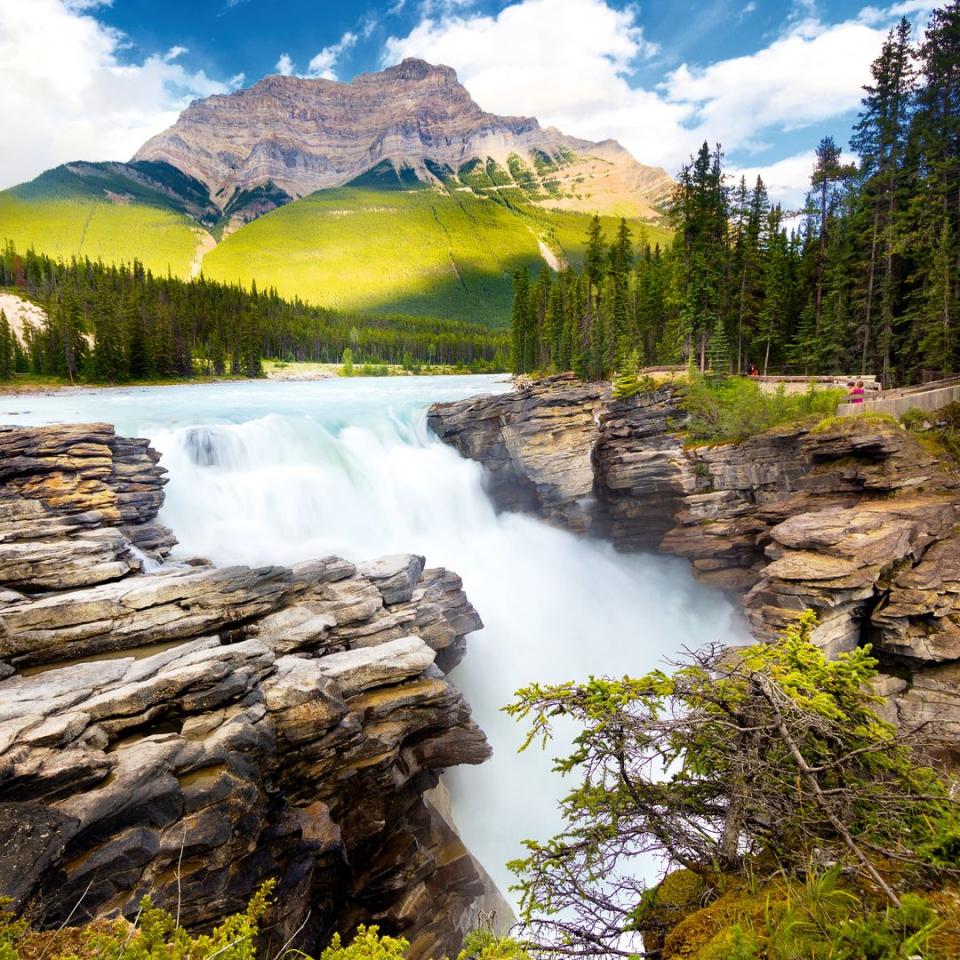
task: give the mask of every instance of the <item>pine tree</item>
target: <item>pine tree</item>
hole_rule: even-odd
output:
[[[529,276],[525,268],[515,273],[513,279],[513,304],[511,320],[511,328],[513,363],[514,374],[530,373],[534,369],[537,347],[530,300]]]
[[[954,268],[957,254],[948,217],[944,218],[939,242],[930,273],[929,281],[924,293],[921,320],[917,325],[919,334],[918,350],[920,366],[945,375],[956,369],[957,355],[957,329],[960,322],[960,298],[958,294]]]
[[[853,172],[850,168],[845,168],[841,163],[841,151],[832,137],[824,137],[816,147],[816,160],[811,179],[812,191],[808,198],[808,208],[816,222],[816,237],[814,257],[814,334],[819,335],[823,307],[824,279],[831,222],[838,202],[837,185]]]
[[[725,376],[729,374],[729,365],[730,355],[727,334],[722,319],[719,315],[715,316],[714,327],[710,334],[707,352],[710,370],[714,375]]]
[[[136,380],[147,380],[153,376],[153,366],[146,328],[135,293],[130,292],[122,298],[120,310],[120,322],[125,348],[129,376]]]
[[[218,331],[215,331],[211,341],[208,353],[212,366],[214,374],[219,377],[224,375],[226,367],[226,353],[223,341]]]
[[[549,302],[547,307],[545,323],[545,341],[549,366],[556,370],[566,369],[562,364],[564,323],[565,319],[565,299],[564,294],[565,278],[562,273],[551,286]]]
[[[955,349],[950,346],[951,335],[935,333],[937,316],[942,319],[944,310],[955,325],[954,305],[960,298],[960,175],[960,4],[955,0],[932,12],[919,53],[921,82],[911,126],[909,149],[918,172],[908,208],[908,225],[902,246],[912,254],[911,289],[907,308],[916,337],[927,344],[920,354],[948,360],[947,351],[956,363]],[[952,240],[952,249],[944,249],[944,236]]]
[[[862,322],[860,326],[861,351],[860,366],[864,372],[870,359],[878,295],[880,299],[880,341],[883,375],[889,379],[895,306],[897,254],[903,224],[905,179],[903,170],[909,127],[909,109],[914,85],[909,22],[904,18],[885,40],[880,55],[871,66],[873,83],[864,88],[866,95],[850,146],[860,155],[861,201],[865,206],[870,235]]]
[[[683,352],[704,371],[706,367],[708,342],[719,321],[723,322],[728,252],[729,205],[722,167],[722,152],[718,144],[713,152],[705,141],[692,163],[682,169],[675,190],[671,211],[675,234],[673,251],[675,281],[673,296],[679,310],[679,324]]]
[[[635,351],[627,357],[613,383],[612,396],[616,399],[623,399],[633,397],[641,391],[641,386],[638,376],[640,361],[639,353]]]
[[[64,294],[62,303],[55,315],[52,343],[52,370],[74,383],[82,366],[86,353],[87,345],[83,335],[83,318],[80,306],[72,290],[67,289]]]
[[[756,342],[756,350],[762,362],[761,367],[764,376],[768,375],[772,353],[779,348],[790,297],[789,252],[787,237],[781,226],[783,214],[778,204],[769,211],[767,221],[767,237],[762,259],[761,290],[761,304],[759,312]]]
[[[118,383],[126,380],[128,370],[121,327],[114,305],[102,292],[94,306],[93,320],[95,345],[94,352],[94,377],[101,382]]]
[[[589,223],[584,260],[583,275],[587,281],[587,287],[585,301],[585,327],[588,338],[592,338],[591,328],[601,300],[600,291],[607,267],[607,259],[606,244],[599,216],[595,215]]]
[[[735,258],[738,262],[739,286],[737,309],[737,332],[736,371],[741,374],[744,370],[746,346],[751,340],[759,319],[762,278],[762,249],[768,224],[769,204],[766,188],[761,177],[758,176],[742,218],[743,222],[737,238],[738,248]],[[745,182],[741,183],[741,194],[746,191]]]
[[[616,237],[610,249],[609,260],[609,273],[611,284],[610,308],[612,345],[617,364],[625,361],[634,347],[633,340],[633,326],[630,321],[633,312],[630,300],[629,281],[634,259],[632,244],[632,235],[625,219],[621,218]]]
[[[14,336],[4,311],[0,309],[0,381],[6,381],[11,380],[16,370],[15,361]]]
[[[550,363],[550,347],[547,314],[548,315],[552,289],[552,275],[550,269],[545,263],[541,268],[536,280],[530,289],[531,305],[531,323],[535,333],[535,345],[533,361],[533,369],[545,369]]]

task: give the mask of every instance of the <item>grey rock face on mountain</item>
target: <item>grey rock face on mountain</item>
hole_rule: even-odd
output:
[[[501,117],[482,111],[449,68],[411,59],[378,73],[361,75],[349,83],[300,77],[269,76],[247,89],[192,102],[172,127],[152,138],[138,150],[133,160],[168,163],[206,185],[213,201],[223,210],[244,192],[270,184],[294,198],[350,182],[385,161],[398,169],[409,168],[424,182],[434,182],[441,167],[456,171],[469,160],[491,158],[505,167],[511,153],[529,159],[533,150],[564,161],[565,171],[556,174],[562,180],[588,175],[600,185],[599,191],[633,204],[638,215],[653,213],[651,204],[664,200],[673,182],[663,170],[641,166],[614,140],[596,144],[567,137],[553,129],[544,129],[530,117]],[[577,207],[572,197],[555,205]]]
[[[143,574],[143,549],[164,558],[174,538],[155,522],[165,477],[147,441],[119,439],[108,425],[0,430],[0,828],[0,893],[50,926],[97,915],[134,915],[143,894],[176,909],[188,928],[206,928],[240,908],[267,876],[279,880],[267,947],[275,952],[290,938],[309,949],[329,933],[372,921],[411,939],[413,957],[455,955],[479,898],[491,896],[491,884],[440,810],[426,797],[446,767],[486,760],[490,749],[460,694],[444,675],[463,652],[464,636],[482,626],[455,573],[426,568],[420,555],[393,555],[358,567],[334,556],[288,568],[215,568],[201,561]]]
[[[890,716],[910,723],[933,719],[950,750],[960,753],[960,686],[956,683],[960,652],[960,515],[957,499],[960,477],[931,456],[897,423],[853,417],[819,426],[810,422],[776,428],[742,442],[686,447],[682,431],[685,415],[677,390],[667,387],[626,400],[612,400],[605,388],[558,376],[505,394],[433,406],[428,421],[439,437],[488,467],[488,489],[501,508],[530,511],[571,530],[606,537],[623,550],[650,549],[688,558],[701,581],[737,594],[753,635],[771,639],[804,609],[814,608],[820,620],[813,638],[833,654],[869,641],[885,666],[896,674],[882,680]]]

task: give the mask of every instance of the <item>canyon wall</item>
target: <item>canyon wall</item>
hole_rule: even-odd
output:
[[[960,507],[957,475],[924,450],[914,437],[891,420],[855,417],[780,426],[743,442],[686,446],[683,431],[685,416],[679,391],[669,386],[628,399],[613,400],[608,385],[583,383],[556,376],[502,395],[433,406],[429,422],[435,433],[462,453],[487,465],[490,494],[502,508],[530,511],[573,531],[606,538],[623,550],[657,550],[688,559],[702,582],[737,594],[753,635],[769,639],[806,607],[820,616],[814,640],[834,654],[871,642],[885,672],[878,683],[887,716],[907,724],[925,722],[951,752],[960,736]]]
[[[176,541],[156,520],[166,477],[147,441],[118,438],[110,425],[0,428],[0,892],[43,927],[119,913],[133,918],[143,894],[176,912],[188,928],[206,928],[242,907],[268,876],[279,881],[265,937],[274,954],[283,944],[311,949],[336,929],[348,933],[364,921],[410,938],[413,958],[454,955],[482,897],[497,900],[490,881],[459,839],[442,807],[428,797],[444,767],[486,760],[490,748],[457,689],[445,678],[481,622],[453,572],[427,568],[421,555],[395,555],[356,565],[332,556],[293,567],[216,568],[202,560],[161,565]]]

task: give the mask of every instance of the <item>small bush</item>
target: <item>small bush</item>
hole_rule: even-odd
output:
[[[530,960],[530,955],[526,946],[522,943],[510,937],[499,937],[488,929],[477,929],[468,934],[457,960]]]
[[[906,429],[912,432],[918,432],[927,428],[928,424],[927,418],[923,412],[916,408],[909,408],[900,418],[900,423]]]
[[[960,430],[960,401],[953,401],[936,411],[933,418],[938,425],[950,430]]]
[[[686,389],[685,405],[690,416],[688,434],[692,440],[710,442],[741,441],[778,425],[816,416],[822,417],[834,414],[844,395],[842,390],[817,390],[812,382],[803,394],[787,394],[782,384],[773,394],[763,392],[758,383],[747,378],[735,377],[709,381],[695,372],[690,375]]]
[[[349,946],[343,946],[340,935],[335,933],[329,945],[320,956],[320,960],[401,960],[410,944],[405,939],[379,935],[379,928],[375,925],[368,927],[360,924]]]

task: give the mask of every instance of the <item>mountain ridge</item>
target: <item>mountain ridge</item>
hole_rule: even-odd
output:
[[[621,216],[653,243],[667,239],[658,221],[674,182],[662,169],[641,165],[615,140],[592,142],[569,136],[530,117],[496,115],[482,110],[449,67],[408,60],[384,71],[361,75],[349,83],[273,75],[243,90],[192,101],[173,126],[147,140],[128,163],[77,161],[49,170],[28,183],[0,192],[0,239],[54,256],[141,262],[154,272],[251,284],[336,309],[410,314],[504,325],[508,321],[513,272],[580,263],[589,214],[599,213],[609,234]]]
[[[193,101],[170,128],[152,137],[134,154],[131,162],[165,162],[207,186],[212,203],[224,210],[238,194],[270,183],[293,199],[345,185],[386,161],[399,170],[410,169],[422,183],[437,185],[457,176],[471,161],[494,161],[514,182],[539,183],[544,194],[533,201],[571,210],[595,200],[596,212],[609,212],[610,198],[572,189],[577,178],[606,183],[617,204],[634,206],[630,213],[645,219],[657,219],[656,204],[664,199],[673,181],[662,169],[642,166],[617,141],[608,140],[595,143],[568,136],[553,127],[542,128],[534,117],[501,116],[482,110],[459,81],[454,69],[411,58],[380,72],[363,74],[348,83],[323,79],[271,75],[242,90]]]

